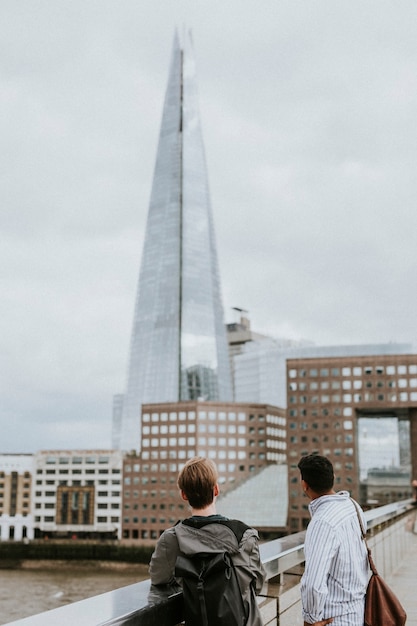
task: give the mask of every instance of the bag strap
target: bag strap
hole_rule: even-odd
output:
[[[365,544],[367,551],[368,559],[371,570],[373,575],[379,575],[375,565],[372,557],[371,550],[367,542],[366,536],[366,532],[364,528],[363,522],[359,512],[359,506],[355,500],[351,498],[352,503],[354,504],[358,519],[361,531],[362,538]]]
[[[246,525],[245,523],[239,520],[219,519],[220,518],[212,519],[210,518],[197,520],[191,517],[176,523],[181,523],[187,526],[194,527],[192,528],[200,529],[210,524],[218,524],[226,526],[232,531],[236,538],[238,544],[240,544],[244,533],[252,527]]]

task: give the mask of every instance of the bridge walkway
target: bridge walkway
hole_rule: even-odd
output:
[[[398,567],[386,580],[398,597],[403,605],[407,613],[407,626],[417,626],[417,592],[416,588],[417,578],[417,510],[414,525],[412,538],[406,555]]]

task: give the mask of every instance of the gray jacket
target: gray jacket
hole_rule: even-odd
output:
[[[206,518],[195,517],[190,519],[196,520],[196,527],[189,526],[181,523],[163,532],[152,555],[149,569],[152,585],[171,584],[176,581],[174,575],[176,559],[179,554],[192,555],[202,552],[209,553],[216,553],[226,551],[230,553],[236,569],[243,598],[249,609],[247,626],[263,626],[255,595],[261,591],[265,577],[265,571],[260,559],[257,530],[250,528],[246,529],[239,543],[233,531],[217,520],[228,520],[217,515]],[[206,525],[198,528],[198,520]],[[210,517],[214,517],[212,523],[207,524]]]

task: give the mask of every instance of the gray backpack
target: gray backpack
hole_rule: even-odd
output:
[[[236,571],[231,556],[228,552],[210,553],[201,552],[193,555],[179,555],[176,561],[175,576],[182,579],[184,606],[184,616],[186,626],[245,626],[248,616],[248,612],[243,599]],[[234,532],[238,546],[244,533],[249,527],[237,520],[196,521],[191,518],[179,523],[199,528],[211,523],[219,523],[228,526]]]

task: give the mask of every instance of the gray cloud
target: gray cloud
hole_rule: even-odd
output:
[[[321,344],[415,341],[416,209],[417,81],[416,4],[410,0],[395,5],[384,0],[325,2],[264,1],[261,7],[246,0],[215,4],[165,0],[122,0],[2,1],[0,11],[1,229],[1,344],[2,450],[14,452],[49,447],[93,447],[110,445],[111,397],[124,388],[133,306],[174,27],[186,24],[193,30],[199,75],[200,103],[217,237],[226,317],[230,321],[232,305],[249,309],[253,327],[261,332],[308,338]]]

